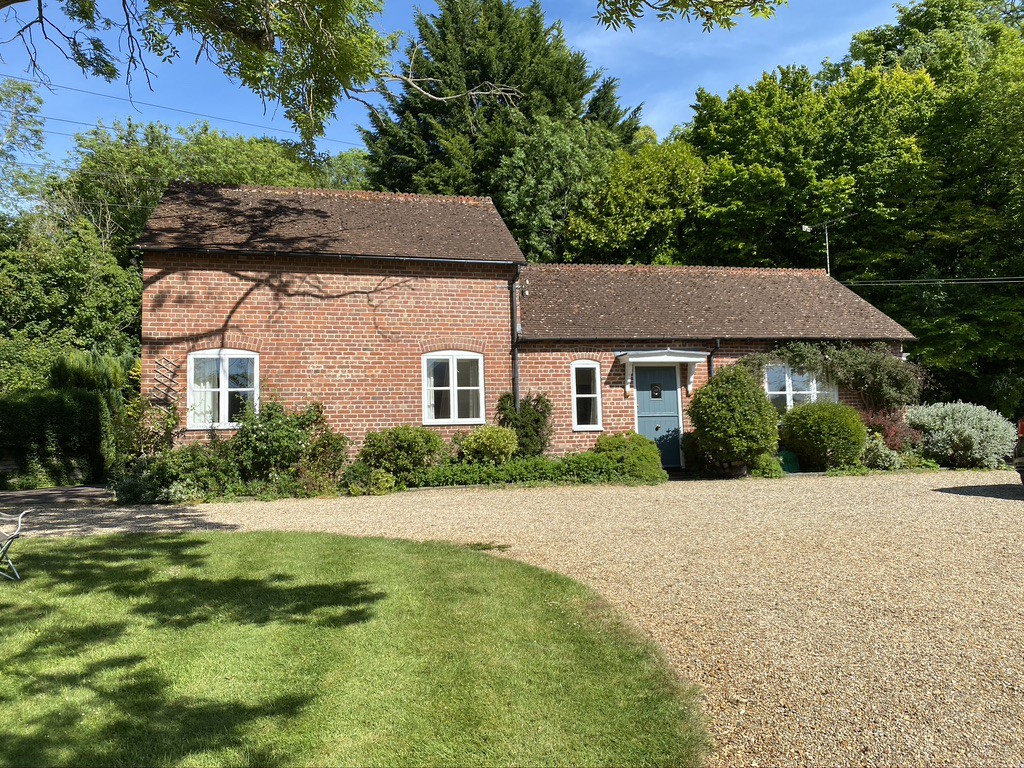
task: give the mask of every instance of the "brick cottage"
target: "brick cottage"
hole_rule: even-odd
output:
[[[270,396],[292,406],[321,401],[332,426],[360,442],[367,431],[405,424],[426,425],[448,436],[494,420],[497,400],[505,391],[545,393],[554,405],[552,453],[592,447],[597,435],[634,429],[659,441],[666,467],[681,465],[679,435],[686,427],[686,405],[717,367],[790,340],[886,342],[898,353],[911,336],[905,329],[820,270],[628,266],[528,265],[490,199],[297,189],[202,187],[175,183],[154,212],[137,248],[144,254],[143,335],[143,389],[155,402],[180,405],[186,438],[232,428],[245,405]],[[804,401],[853,399],[830,383],[777,365],[766,371],[766,390],[780,411]]]

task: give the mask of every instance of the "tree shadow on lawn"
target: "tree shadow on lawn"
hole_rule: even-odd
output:
[[[56,671],[80,654],[118,641],[128,627],[122,623],[83,624],[73,631],[42,637],[18,654],[4,661],[6,684],[2,699],[9,714],[24,711],[15,728],[8,728],[3,738],[5,761],[12,765],[176,765],[193,755],[227,754],[232,765],[272,765],[282,762],[279,756],[247,744],[250,724],[271,717],[278,728],[286,728],[310,702],[310,697],[282,695],[253,702],[214,700],[173,693],[170,680],[144,656],[120,654],[74,664],[73,671]]]
[[[1016,501],[1024,500],[1024,486],[1020,482],[984,485],[940,488],[935,489],[936,492],[962,496],[988,498]]]
[[[274,731],[284,731],[314,697],[281,691],[280,695],[241,699],[228,688],[204,697],[175,691],[173,679],[146,655],[147,642],[139,646],[140,631],[194,628],[208,622],[260,625],[279,624],[343,627],[372,620],[372,606],[386,596],[366,582],[300,583],[294,576],[272,573],[259,577],[213,575],[203,537],[125,535],[82,540],[62,539],[23,553],[19,564],[32,578],[11,587],[17,591],[31,584],[35,593],[31,604],[0,598],[0,616],[7,627],[38,626],[34,637],[25,633],[0,646],[0,701],[10,721],[2,744],[3,762],[14,764],[134,765],[179,764],[192,755],[240,765],[272,765],[289,759],[287,755],[252,747],[249,728],[259,720],[270,720]],[[68,610],[67,598],[83,597],[85,609],[96,595],[114,596],[125,620],[82,619],[89,610]],[[178,685],[188,688],[188,669],[181,669]],[[253,641],[253,654],[261,653],[258,641]]]
[[[371,606],[386,595],[372,590],[369,582],[353,580],[321,583],[297,583],[296,577],[278,572],[256,577],[233,576],[210,578],[206,539],[201,536],[129,534],[72,540],[53,540],[48,546],[19,553],[18,561],[23,573],[53,582],[54,591],[62,595],[93,595],[103,592],[125,600],[127,609],[157,626],[185,628],[215,619],[241,624],[302,623],[339,627],[366,621],[372,617]],[[263,541],[253,545],[253,557],[274,558],[274,534],[253,536]]]

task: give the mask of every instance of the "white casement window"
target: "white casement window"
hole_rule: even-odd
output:
[[[259,354],[250,351],[227,349],[215,349],[191,353],[188,357],[188,429],[225,429],[237,427],[239,418],[248,404],[257,409],[259,405]]]
[[[776,364],[767,366],[765,370],[765,387],[770,400],[781,414],[802,403],[822,401],[838,402],[838,387],[820,375],[798,371],[787,365]]]
[[[601,372],[600,363],[588,360],[572,362],[571,369],[573,426],[574,431],[602,431]]]
[[[423,356],[423,422],[428,425],[445,424],[484,424],[484,402],[485,404],[483,358],[480,354],[457,351],[432,352]]]

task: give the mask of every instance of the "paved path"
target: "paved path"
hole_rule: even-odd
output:
[[[98,501],[94,491],[33,501],[44,509],[33,520],[35,533],[78,534],[110,530],[255,529],[306,530],[507,545],[506,555],[562,572],[587,583],[623,609],[662,645],[678,673],[703,687],[710,729],[717,743],[712,765],[1023,765],[1024,754],[1024,491],[1016,475],[1008,472],[947,472],[916,475],[672,483],[650,488],[569,488],[433,490],[376,498],[287,501],[136,510]],[[0,496],[0,509],[26,503],[9,494]]]

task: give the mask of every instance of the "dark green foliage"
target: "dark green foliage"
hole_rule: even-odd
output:
[[[405,484],[417,472],[436,465],[443,461],[449,454],[449,448],[443,439],[435,432],[423,427],[409,426],[402,426],[366,434],[358,459],[373,469],[383,470],[393,475],[399,484]]]
[[[0,399],[0,455],[13,459],[18,469],[17,477],[6,479],[0,478],[0,482],[24,488],[102,481],[115,458],[113,431],[110,409],[105,399],[98,393],[81,389],[21,391]]]
[[[71,389],[78,388],[103,393],[109,401],[123,395],[130,382],[130,373],[136,362],[136,358],[123,356],[117,357],[94,349],[90,351],[70,350],[56,360],[49,370],[49,386],[54,389]]]
[[[264,401],[258,412],[248,407],[239,420],[239,428],[231,442],[242,478],[247,481],[259,478],[269,478],[295,469],[312,441],[311,428],[324,426],[322,405],[311,405],[303,412],[289,412],[282,403],[274,401]]]
[[[685,470],[689,473],[699,474],[705,471],[705,461],[700,449],[698,438],[696,432],[692,431],[685,431],[681,436],[681,445]]]
[[[441,0],[437,14],[416,10],[416,39],[410,42],[401,70],[417,84],[403,84],[398,94],[385,94],[386,110],[372,110],[363,136],[368,149],[368,176],[374,187],[390,191],[491,196],[529,260],[558,261],[565,258],[566,232],[571,213],[588,193],[602,186],[606,162],[615,149],[630,147],[640,127],[640,109],[625,109],[618,103],[618,81],[591,70],[584,54],[569,49],[560,24],[549,24],[538,1],[522,7],[510,0]]]
[[[696,432],[699,447],[710,468],[727,473],[741,472],[744,465],[748,467],[760,455],[775,452],[778,445],[778,415],[761,386],[751,373],[740,365],[721,368],[695,395],[689,407],[689,413]]]
[[[419,472],[409,481],[411,487],[431,487],[540,482],[565,482],[567,475],[563,460],[540,456],[517,458],[502,465],[480,464],[471,464],[448,462]]]
[[[416,11],[416,40],[409,43],[402,73],[421,80],[429,95],[406,85],[398,96],[386,95],[387,112],[370,112],[371,129],[363,133],[369,153],[369,177],[378,188],[397,191],[479,195],[491,193],[490,180],[502,159],[511,153],[519,137],[541,116],[573,120],[584,116],[586,95],[598,84],[599,74],[591,71],[583,54],[569,49],[559,25],[549,25],[538,2],[522,8],[507,0],[441,0],[437,15]],[[511,100],[495,95],[472,98],[464,95],[485,84],[498,84],[519,92]],[[594,117],[610,113],[602,105]],[[609,96],[602,92],[598,103],[605,104]]]
[[[875,343],[867,346],[850,344],[817,344],[805,342],[796,342],[778,347],[770,352],[752,354],[742,358],[741,363],[760,378],[766,365],[774,363],[783,363],[798,371],[820,375],[839,385],[853,390],[859,397],[865,410],[871,412],[894,411],[919,402],[924,375],[920,366],[902,359],[886,343]]]
[[[347,436],[333,431],[321,420],[310,426],[310,438],[297,464],[296,473],[302,495],[323,495],[336,492],[341,485],[348,459],[351,442]]]
[[[344,471],[341,489],[350,496],[377,495],[385,495],[397,489],[397,484],[394,475],[382,469],[375,469],[363,461],[355,461]]]
[[[422,471],[411,477],[408,484],[414,487],[455,486],[485,484],[534,483],[585,484],[606,483],[629,484],[648,484],[667,481],[667,475],[662,468],[660,454],[655,444],[639,435],[629,434],[618,436],[608,436],[598,450],[564,456],[559,458],[538,456],[517,458],[501,465],[448,462]]]
[[[522,457],[539,456],[544,454],[550,442],[552,426],[550,421],[553,407],[549,399],[541,393],[528,394],[520,399],[518,411],[512,392],[506,392],[500,397],[497,408],[497,422],[501,426],[513,429],[516,433],[518,442],[518,455]]]
[[[113,484],[120,503],[142,504],[165,503],[185,504],[247,494],[247,488],[240,475],[236,459],[229,442],[214,439],[209,444],[193,444],[172,449],[155,456],[142,456],[130,465],[124,475]]]
[[[753,477],[776,479],[781,478],[785,476],[780,460],[776,455],[769,453],[765,453],[755,457],[750,466],[750,472]]]
[[[857,411],[851,407],[835,403],[818,402],[805,404],[792,409],[783,416],[780,432],[782,444],[797,455],[803,469],[817,471],[857,465],[866,446],[867,431]]]
[[[518,441],[515,431],[505,427],[490,425],[485,425],[464,436],[459,443],[459,447],[463,460],[468,463],[503,464],[510,460],[516,455],[518,448]]]
[[[312,404],[297,412],[288,411],[279,403],[267,399],[258,413],[248,411],[241,417],[239,430],[230,440],[219,440],[215,432],[210,444],[196,444],[174,448],[167,447],[154,453],[143,452],[114,484],[119,499],[128,503],[186,503],[244,494],[264,497],[317,495],[337,492],[342,485],[349,445],[348,438],[332,431],[326,423],[321,404]]]
[[[882,342],[868,347],[844,345],[827,351],[825,355],[825,373],[834,381],[855,391],[858,395],[865,409],[869,411],[893,411],[919,402],[923,377],[921,369],[893,354],[892,349]]]

